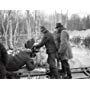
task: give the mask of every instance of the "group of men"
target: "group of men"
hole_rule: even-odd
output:
[[[55,29],[56,27],[56,32],[55,30],[54,35],[47,30],[46,27],[42,26],[40,27],[42,34],[43,32],[43,37],[40,43],[39,44],[34,46],[37,50],[38,49],[44,46],[46,47],[46,51],[48,55],[47,63],[49,64],[50,73],[53,77],[54,76],[55,79],[59,79],[60,77],[59,78],[58,68],[59,62],[61,62],[62,70],[63,74],[64,72],[64,77],[62,78],[68,78],[68,79],[72,78],[69,64],[68,65],[68,60],[66,57],[63,61],[60,55],[58,55],[62,52],[60,51],[61,37],[61,31],[62,33],[64,29],[65,29],[61,23],[57,23]],[[0,43],[0,78],[5,78],[6,73],[7,75],[7,70],[5,69],[6,63],[8,57],[7,56],[7,52],[4,46]],[[68,39],[69,35],[68,34],[64,32],[65,36],[66,34]],[[56,66],[56,61],[54,60],[57,60],[57,64]],[[66,74],[67,71],[67,76]],[[66,36],[65,37],[66,39]]]
[[[56,23],[56,28],[55,26],[56,30],[54,33],[54,36],[53,34],[49,32],[50,31],[45,28],[47,27],[42,26],[40,27],[42,34],[43,32],[43,37],[41,41],[38,45],[37,45],[33,47],[39,48],[43,47],[45,44],[46,50],[46,51],[48,55],[47,63],[49,64],[50,74],[54,76],[55,79],[59,79],[60,78],[59,75],[58,70],[59,62],[61,62],[62,70],[62,71],[64,74],[63,75],[64,77],[63,78],[71,79],[72,78],[70,68],[68,61],[68,59],[66,59],[62,60],[61,56],[59,56],[59,53],[62,53],[58,51],[60,51],[61,38],[60,40],[61,36],[61,33],[64,29],[65,31],[65,29],[61,23]],[[57,66],[55,61],[55,60],[57,60]],[[65,33],[69,36],[66,32]],[[67,71],[67,76],[66,74]]]

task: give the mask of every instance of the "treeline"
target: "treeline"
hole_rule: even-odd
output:
[[[80,49],[80,47],[87,48],[89,51],[90,49],[90,36],[86,36],[86,37],[82,39],[82,37],[78,36],[74,36],[74,37],[70,39],[71,44],[72,42],[72,47],[75,46],[76,47],[77,45]]]
[[[36,41],[41,38],[40,31],[40,25],[44,25],[45,26],[52,32],[54,31],[56,23],[58,22],[62,22],[62,24],[66,27],[67,27],[68,30],[78,30],[89,29],[90,27],[90,18],[89,14],[87,17],[82,18],[81,19],[78,15],[74,14],[70,17],[72,18],[68,18],[68,14],[62,14],[61,12],[59,13],[56,12],[51,15],[46,15],[38,10],[36,10],[32,12],[29,10],[24,11],[16,10],[0,10],[0,36],[1,36],[0,38],[4,43],[6,47],[6,48],[11,47],[15,47],[16,45],[23,46],[25,41],[33,37]]]
[[[90,15],[85,16],[81,18],[78,14],[72,14],[71,17],[68,17],[68,13],[64,14],[60,13],[55,13],[56,18],[56,22],[60,22],[58,21],[62,22],[63,25],[69,30],[83,30],[90,29]]]
[[[68,23],[67,26],[68,29],[71,30],[83,30],[90,29],[90,15],[85,16],[87,17],[80,18],[79,15],[75,14],[73,14],[70,19],[69,19],[67,23]]]

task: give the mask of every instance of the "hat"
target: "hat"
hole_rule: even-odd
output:
[[[44,26],[40,26],[41,30],[41,32],[46,32],[47,30]]]
[[[56,23],[56,27],[55,28],[61,27],[64,28],[62,24],[60,23]]]

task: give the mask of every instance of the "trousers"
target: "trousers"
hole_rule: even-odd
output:
[[[71,77],[71,73],[70,66],[68,62],[68,60],[64,59],[66,60],[61,60],[62,70],[62,71],[65,75],[66,73],[68,77]]]
[[[56,54],[57,53],[51,53],[47,55],[49,56],[48,57],[47,62],[49,65],[50,72],[55,78],[56,79],[60,78],[59,77],[58,73],[58,69],[55,62]]]

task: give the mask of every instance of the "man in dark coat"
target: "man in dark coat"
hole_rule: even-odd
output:
[[[24,51],[20,51],[20,52],[13,56],[12,55],[8,55],[8,61],[6,67],[7,70],[10,71],[15,71],[19,70],[22,66],[26,65],[26,68],[30,71],[34,69],[35,67],[34,60],[30,57],[30,53],[32,53],[32,52],[25,50]]]
[[[37,48],[40,48],[45,45],[47,54],[48,54],[48,58],[47,61],[49,65],[51,75],[52,74],[57,80],[59,78],[58,74],[58,70],[55,64],[56,53],[57,51],[55,42],[52,34],[43,26],[40,27],[42,28],[40,28],[42,33],[44,34],[44,35],[41,41],[38,45],[34,46]]]
[[[7,71],[6,67],[8,60],[8,54],[6,49],[2,43],[0,43],[0,79],[8,79],[9,78],[10,79],[15,78],[13,79],[18,78],[20,78],[16,76],[18,75],[12,72]]]

